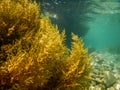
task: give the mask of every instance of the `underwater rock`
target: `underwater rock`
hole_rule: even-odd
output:
[[[115,90],[120,90],[120,77],[113,86],[114,86]]]
[[[90,55],[94,58],[93,59],[91,63],[92,66],[93,64],[93,70],[91,74],[92,80],[90,90],[120,90],[120,71],[119,64],[120,66],[118,59],[116,62],[116,58],[119,58],[120,56],[119,54],[112,54],[108,52],[100,51],[94,51],[96,52],[92,52]],[[102,61],[102,63],[98,62],[101,61]],[[101,87],[105,87],[105,89],[103,88]]]
[[[94,90],[105,90],[105,86],[100,84],[101,85],[97,85]]]
[[[120,83],[116,83],[115,85],[114,83],[115,90],[120,90]]]
[[[94,89],[95,87],[94,86],[90,86],[89,90],[96,90]]]
[[[105,83],[106,87],[109,87],[113,85],[116,81],[116,77],[109,71],[104,71],[104,85]]]
[[[107,88],[107,90],[117,90],[113,87],[109,87],[111,88]]]

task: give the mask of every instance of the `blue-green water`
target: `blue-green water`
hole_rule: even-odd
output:
[[[88,25],[90,28],[88,32],[84,37],[84,40],[87,47],[93,47],[97,49],[101,49],[104,48],[120,46],[120,14],[116,13],[118,14],[99,14],[91,15],[92,18],[94,18],[94,20],[88,22]]]

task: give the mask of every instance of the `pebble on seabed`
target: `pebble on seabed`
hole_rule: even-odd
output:
[[[119,83],[115,83],[117,84],[114,84],[114,86],[116,90],[120,90],[120,84]]]

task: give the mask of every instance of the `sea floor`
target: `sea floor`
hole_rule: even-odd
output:
[[[115,53],[111,53],[107,51],[99,50],[97,51],[95,51],[90,54],[91,55],[93,59],[91,63],[92,66],[93,64],[93,70],[91,74],[92,80],[90,88],[90,90],[120,90],[120,54]]]

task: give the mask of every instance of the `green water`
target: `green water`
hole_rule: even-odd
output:
[[[90,28],[88,32],[84,37],[84,41],[85,41],[87,47],[93,47],[98,49],[103,48],[113,47],[120,46],[120,14],[116,13],[118,14],[95,14],[90,16],[94,18],[95,19],[89,22],[88,21],[88,25]]]

